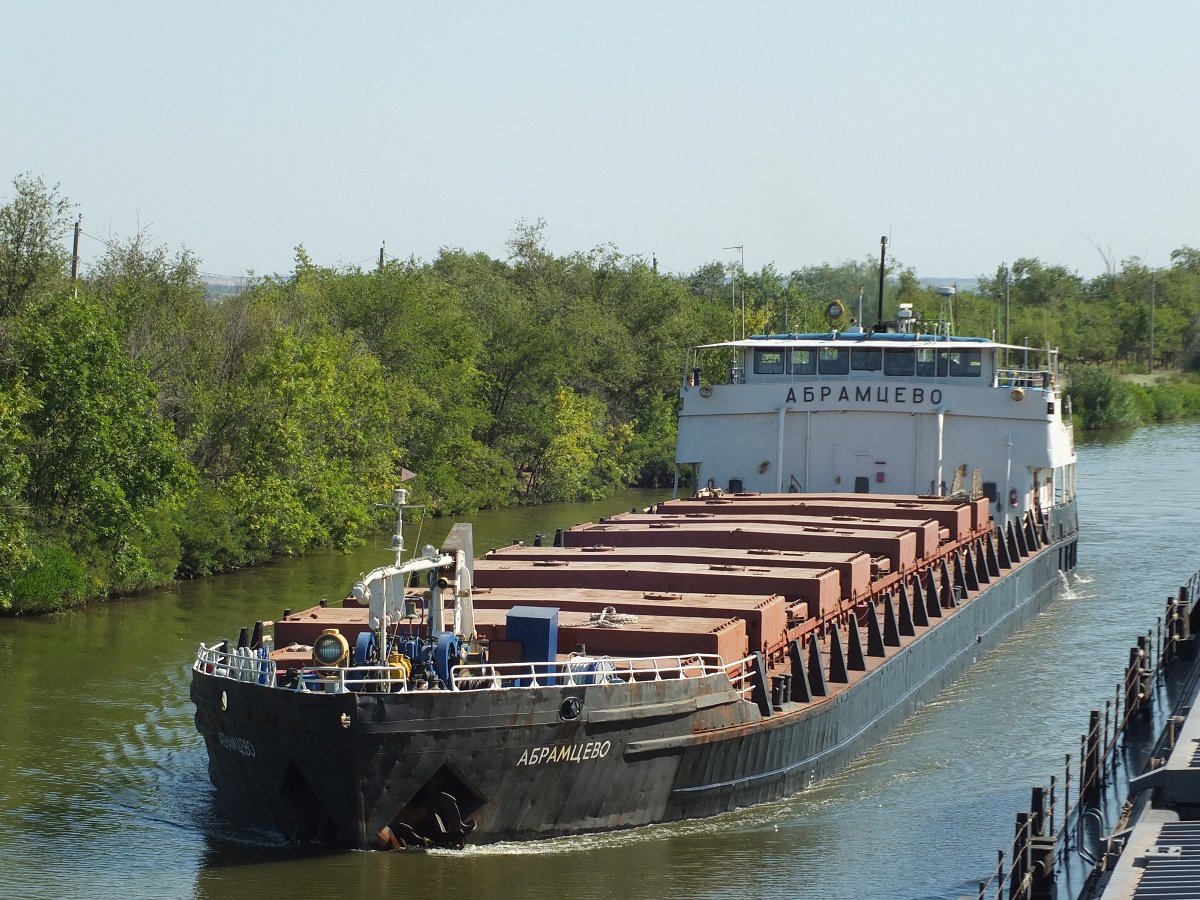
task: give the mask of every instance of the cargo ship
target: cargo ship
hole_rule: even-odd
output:
[[[711,815],[789,796],[841,770],[1047,606],[1067,582],[1076,560],[1075,457],[1068,400],[1062,392],[1055,353],[922,330],[911,309],[902,305],[897,321],[865,331],[764,335],[691,348],[682,367],[674,497],[651,507],[558,531],[551,546],[511,546],[475,556],[470,526],[456,524],[440,547],[406,548],[402,534],[408,491],[396,490],[395,559],[351,585],[344,600],[244,626],[238,639],[201,644],[192,665],[191,694],[217,800],[229,816],[295,840],[352,848],[450,847],[616,829]]]

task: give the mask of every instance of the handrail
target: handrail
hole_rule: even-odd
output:
[[[1084,845],[1085,824],[1090,818],[1099,822],[1101,839],[1106,828],[1103,809],[1098,806],[1109,783],[1116,780],[1122,740],[1129,741],[1128,733],[1138,718],[1150,718],[1158,690],[1179,653],[1179,644],[1188,639],[1200,583],[1198,570],[1167,603],[1165,617],[1158,617],[1157,628],[1149,629],[1130,650],[1130,660],[1123,681],[1116,686],[1115,696],[1105,702],[1104,714],[1093,709],[1088,729],[1080,738],[1078,777],[1073,780],[1070,753],[1065,756],[1062,811],[1055,824],[1060,801],[1056,798],[1057,777],[1050,776],[1048,815],[1040,832],[1021,825],[1032,814],[1018,813],[1017,836],[1006,852],[1012,862],[1009,874],[1005,873],[1006,850],[998,851],[999,863],[986,881],[979,881],[978,900],[995,890],[995,897],[1000,898],[1007,880],[1010,900],[1027,900],[1032,897],[1036,881],[1044,882],[1053,872],[1020,870],[1022,859],[1032,859],[1032,850],[1038,848],[1043,866],[1052,869],[1056,860],[1063,863],[1072,849],[1095,871],[1102,871],[1108,858],[1102,849],[1098,854]],[[1072,781],[1077,781],[1077,796],[1071,797]],[[1046,789],[1037,788],[1034,795]]]
[[[702,654],[683,656],[613,658],[576,656],[563,661],[483,664],[460,664],[451,669],[451,689],[457,691],[512,689],[527,689],[550,686],[577,686],[698,678],[728,671],[721,656]]]
[[[1053,373],[1048,369],[1024,369],[1007,367],[996,370],[995,386],[1008,388],[1018,387],[1048,390],[1053,386]]]
[[[219,646],[209,647],[201,643],[192,668],[196,671],[200,671],[237,681],[257,683],[267,685],[274,684],[278,665],[269,658],[265,650],[251,650],[247,648],[237,648],[232,651],[220,650]]]
[[[538,663],[461,664],[451,668],[449,691],[464,691],[593,685],[700,678],[725,672],[738,693],[747,699],[751,689],[752,657],[726,664],[718,654],[693,654],[689,655],[648,657],[574,657],[561,661]],[[446,692],[445,686],[410,687],[406,679],[392,677],[392,669],[385,665],[342,667],[309,666],[298,669],[295,681],[287,685],[278,683],[278,665],[266,656],[247,650],[226,651],[201,643],[192,670],[232,680],[312,693],[374,692]]]

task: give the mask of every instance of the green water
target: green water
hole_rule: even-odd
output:
[[[1077,745],[1090,708],[1111,695],[1132,643],[1159,615],[1165,598],[1200,565],[1200,542],[1192,486],[1200,469],[1200,423],[1144,429],[1104,440],[1081,439],[1078,479],[1082,525],[1079,584],[1063,599],[846,772],[793,799],[709,820],[596,836],[450,852],[392,854],[304,852],[231,824],[214,809],[202,743],[193,728],[187,670],[198,642],[237,636],[238,627],[343,594],[360,573],[390,559],[386,538],[352,555],[319,553],[41,620],[0,620],[0,898],[499,898],[747,898],[957,897],[972,892],[1011,839],[1014,813],[1028,805],[1030,785],[1045,783]],[[474,519],[476,553],[556,529],[648,503],[655,497],[632,493],[602,504],[562,505],[482,514]],[[452,523],[446,520],[408,531],[407,544],[436,543]]]

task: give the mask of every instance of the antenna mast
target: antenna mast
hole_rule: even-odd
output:
[[[874,331],[882,331],[883,324],[885,264],[887,241],[887,236],[881,236],[881,248],[878,285],[878,307],[877,322]]]

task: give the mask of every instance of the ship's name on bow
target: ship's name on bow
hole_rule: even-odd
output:
[[[219,744],[225,749],[238,753],[246,757],[251,758],[256,756],[255,749],[252,743],[245,739],[227,734],[223,732],[219,732],[217,736]]]
[[[608,755],[611,748],[611,741],[604,741],[567,745],[545,746],[525,750],[518,761],[517,765],[537,765],[545,763],[557,763],[568,762],[577,763],[602,758]]]
[[[843,403],[854,402],[936,406],[942,402],[942,390],[896,385],[844,385],[839,387],[834,385],[815,385],[789,388],[785,403],[813,404],[830,402]]]

